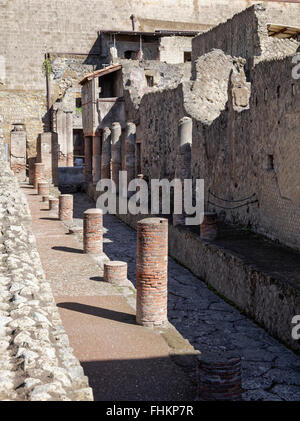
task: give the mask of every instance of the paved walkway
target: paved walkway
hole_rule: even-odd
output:
[[[300,358],[269,335],[261,328],[245,317],[215,294],[201,281],[180,265],[169,259],[169,320],[183,336],[199,351],[220,350],[237,350],[242,357],[244,400],[286,400],[295,401],[300,400]],[[38,247],[46,273],[53,282],[53,289],[59,303],[68,299],[59,295],[72,296],[72,302],[77,301],[76,313],[71,309],[66,317],[67,305],[62,313],[63,321],[72,341],[76,340],[78,333],[73,335],[68,319],[75,316],[85,303],[80,302],[87,295],[88,305],[98,308],[94,310],[99,317],[93,319],[93,323],[102,321],[103,309],[111,311],[115,297],[109,291],[104,292],[107,286],[96,277],[87,261],[89,257],[81,254],[78,248],[74,246],[74,237],[61,234],[57,235],[57,230],[62,230],[59,221],[50,221],[42,227],[35,228],[38,239]],[[105,230],[104,251],[111,260],[124,260],[128,262],[129,270],[128,277],[135,284],[136,232],[113,216],[107,215],[104,219]],[[128,355],[130,355],[130,341],[135,340],[133,335],[125,340],[124,358],[127,363],[118,363],[111,357],[103,364],[103,356],[108,354],[106,350],[101,354],[102,362],[96,365],[104,386],[107,382],[114,383],[109,373],[127,368],[128,375],[135,376],[131,371],[134,365],[128,366]],[[74,217],[77,224],[82,225],[82,214],[85,209],[96,206],[85,194],[75,194],[74,199]],[[115,386],[113,394],[116,400],[121,400],[127,388],[131,390],[133,384],[126,378],[119,388]],[[29,196],[32,210],[35,221],[47,212],[38,211],[39,205],[37,197]],[[184,383],[180,397],[192,400],[189,383]],[[51,244],[61,247],[77,248],[77,253],[60,250],[51,251]],[[55,222],[55,232],[51,241],[43,238],[46,232],[48,237]],[[163,372],[156,371],[157,379],[163,376],[162,384],[168,384]],[[133,317],[132,309],[122,302],[126,309],[126,317]],[[86,335],[87,342],[80,348],[89,347],[90,335]],[[152,350],[153,344],[145,344],[145,352]],[[136,399],[147,399],[146,386],[144,396],[140,395]],[[132,324],[131,329],[145,329]],[[117,324],[121,322],[114,320],[114,325],[117,330]],[[110,337],[118,334],[115,329]],[[88,369],[90,364],[84,364],[84,368]],[[52,265],[57,260],[57,268]],[[98,300],[97,304],[101,309],[96,306],[94,300]],[[96,368],[90,363],[91,370]],[[85,356],[85,361],[90,357]],[[99,338],[94,338],[100,342]]]
[[[239,352],[242,357],[244,400],[300,401],[300,357],[282,345],[262,329],[210,290],[207,285],[196,277],[189,271],[169,257],[169,274],[168,283],[169,293],[168,312],[169,320],[183,336],[197,349],[201,351],[220,350],[234,350]],[[123,260],[128,262],[129,278],[135,285],[136,232],[114,216],[106,215],[104,221],[106,231],[104,246],[105,253],[113,260]],[[77,194],[75,199],[77,216],[81,215],[83,209],[94,206],[94,202],[82,194]],[[81,224],[80,218],[76,223]]]
[[[33,189],[28,186],[23,186],[29,203],[33,220],[33,229],[37,242],[37,246],[46,276],[51,282],[53,291],[63,323],[75,353],[81,362],[94,393],[95,400],[121,401],[126,400],[148,401],[155,400],[193,400],[195,396],[195,387],[188,375],[170,357],[170,347],[164,338],[158,331],[136,325],[135,321],[134,310],[116,288],[103,281],[101,268],[91,257],[82,253],[82,244],[75,235],[68,235],[68,229],[47,211]]]

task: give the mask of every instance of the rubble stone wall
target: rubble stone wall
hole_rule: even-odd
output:
[[[243,198],[253,198],[237,203],[228,203],[210,196],[210,201],[218,206],[209,205],[209,211],[216,210],[220,218],[232,223],[238,223],[291,247],[300,250],[299,232],[300,234],[299,177],[298,169],[299,145],[298,138],[300,105],[299,98],[300,86],[297,80],[291,79],[293,65],[290,57],[281,60],[260,62],[253,70],[249,108],[242,111],[235,111],[232,106],[232,97],[228,98],[228,106],[211,125],[193,118],[194,125],[192,155],[192,173],[194,178],[204,178],[206,186],[206,199],[208,199],[208,188],[221,199],[232,200],[239,200]],[[245,204],[254,200],[259,202],[233,209],[223,209],[219,206],[228,207]]]
[[[141,124],[142,154],[142,172],[148,179],[160,177],[174,178],[175,151],[178,137],[177,128],[179,119],[185,115],[193,118],[192,173],[193,179],[205,179],[206,209],[210,211],[217,211],[219,219],[235,224],[241,225],[290,247],[300,250],[300,230],[299,161],[299,144],[298,140],[300,107],[299,98],[299,80],[293,79],[292,72],[295,65],[292,61],[298,41],[280,40],[281,49],[280,56],[272,57],[267,55],[253,63],[250,80],[247,71],[247,57],[233,57],[227,53],[227,45],[223,49],[214,49],[218,46],[214,32],[217,28],[198,37],[198,45],[201,38],[207,39],[211,36],[212,40],[208,41],[210,51],[194,60],[194,80],[184,81],[176,87],[146,94],[141,98],[139,110]],[[257,8],[251,8],[233,19],[238,28],[247,25],[247,18],[252,22],[257,15]],[[226,200],[220,200],[208,195],[208,188],[219,198]],[[260,18],[265,17],[264,12],[259,9]],[[268,41],[259,45],[267,46]]]
[[[3,160],[3,151],[0,147],[0,400],[33,401],[70,401],[93,400],[92,390],[80,364],[74,354],[63,326],[53,296],[50,284],[45,277],[37,250],[34,236],[31,229],[31,219],[30,212],[25,196],[21,191],[17,181],[9,167]]]
[[[13,124],[20,122],[26,125],[29,150],[29,156],[33,156],[38,133],[43,132],[43,125],[47,124],[46,95],[46,82],[42,69],[45,53],[99,53],[98,34],[99,29],[114,30],[132,30],[131,13],[137,17],[136,30],[142,30],[139,19],[147,19],[159,22],[154,25],[155,29],[161,29],[161,22],[167,21],[176,26],[176,22],[186,22],[187,30],[190,24],[216,25],[256,2],[247,0],[182,0],[174,2],[174,0],[91,0],[86,2],[76,0],[0,0],[0,17],[1,31],[0,50],[0,111],[3,115],[5,123],[3,127],[5,140],[9,144],[9,135]],[[273,2],[266,2],[270,21],[280,23],[298,26],[300,3]],[[242,36],[239,32],[237,40]],[[222,33],[222,39],[227,35]]]
[[[272,23],[282,24],[289,19],[282,17],[283,21],[272,21],[269,9],[266,4],[261,3],[248,8],[232,18],[204,33],[199,35],[192,40],[192,56],[193,64],[201,56],[208,53],[213,49],[220,49],[226,54],[235,57],[241,57],[246,59],[246,70],[250,72],[254,64],[261,60],[270,59],[281,58],[296,52],[300,44],[295,40],[270,38],[268,35],[267,24]],[[295,17],[300,18],[300,7],[295,12]]]

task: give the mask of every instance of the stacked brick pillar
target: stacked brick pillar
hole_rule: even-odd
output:
[[[88,183],[92,181],[92,137],[88,136],[86,136],[84,140],[84,144],[85,162],[85,179],[86,183]]]
[[[27,160],[28,164],[28,168],[29,182],[30,185],[34,185],[34,175],[35,169],[34,171],[34,166],[36,162],[36,157],[29,157]]]
[[[59,218],[61,221],[70,222],[73,220],[73,196],[69,194],[64,194],[66,195],[60,195],[59,198]]]
[[[101,167],[101,179],[110,179],[111,177],[111,167],[110,169],[111,161],[111,130],[107,127],[106,126],[103,130],[102,139],[102,146]]]
[[[59,207],[59,199],[55,198],[50,198],[49,201],[49,210],[54,212],[57,213],[58,213]]]
[[[45,167],[43,163],[35,163],[34,166],[34,189],[38,190],[38,183],[44,181],[45,181],[44,171]]]
[[[90,209],[84,212],[83,217],[83,245],[84,253],[97,255],[101,255],[103,252],[103,217],[101,209],[93,208],[95,209]]]
[[[59,108],[56,113],[56,129],[58,136],[59,153],[58,162],[58,167],[73,166],[73,111],[65,111]]]
[[[120,123],[116,122],[115,121],[112,125],[111,132],[111,177],[116,187],[116,192],[119,193],[119,173],[122,169],[121,152],[121,141],[122,131]]]
[[[191,157],[192,135],[192,119],[188,117],[184,117],[179,121],[178,128],[178,142],[176,158],[175,173],[175,178],[182,182],[178,184],[182,192],[182,198],[181,202],[182,208],[182,214],[173,214],[173,225],[180,225],[185,223],[184,202],[184,179],[191,179]],[[176,203],[174,201],[174,208],[176,207]],[[175,195],[176,200],[178,196]]]
[[[137,323],[146,326],[160,326],[167,323],[167,284],[168,276],[167,272],[168,266],[168,223],[167,219],[159,218],[147,218],[138,222],[137,227],[137,258],[136,281],[137,296],[136,317]]]
[[[39,134],[37,144],[37,163],[44,163],[44,178],[51,184],[58,185],[58,137],[56,133],[50,132],[47,132]]]
[[[74,164],[73,149],[74,151],[73,140],[73,112],[71,111],[67,111],[66,114],[66,131],[67,161],[67,166],[71,168]]]
[[[49,196],[49,183],[47,182],[38,182],[38,195],[43,196]]]
[[[125,157],[124,162],[124,170],[127,171],[127,181],[128,183],[135,178],[135,159],[136,137],[136,126],[133,122],[128,122],[126,126],[125,141],[124,153]]]
[[[92,142],[92,169],[93,183],[96,184],[99,180],[101,176],[101,141],[99,136],[94,136]]]
[[[56,130],[58,135],[58,139],[59,151],[60,151],[58,159],[58,165],[59,167],[63,167],[67,166],[67,157],[68,149],[67,151],[66,132],[66,114],[62,109],[58,109],[56,113]]]
[[[208,354],[202,353],[197,360],[197,372],[198,384],[197,399],[203,401],[234,401],[242,399],[242,384],[241,361],[240,357],[235,354],[224,352],[211,352]]]
[[[15,175],[19,181],[26,181],[26,142],[27,136],[23,124],[15,124],[13,129],[10,135],[10,152],[11,150],[10,162],[11,168]]]
[[[127,281],[127,266],[128,266],[126,262],[118,261],[111,261],[104,264],[104,280],[109,283],[120,286],[125,285],[126,285]]]

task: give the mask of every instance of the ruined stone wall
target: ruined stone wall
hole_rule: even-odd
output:
[[[212,68],[208,66],[209,60],[207,54],[203,59],[211,78],[212,85],[209,94],[199,87],[191,91],[192,82],[181,84],[177,88],[144,95],[139,108],[142,131],[142,171],[149,179],[159,177],[174,178],[175,147],[178,138],[177,131],[178,120],[185,115],[193,117],[192,173],[194,178],[205,179],[206,201],[208,200],[208,189],[223,200],[237,200],[251,198],[238,203],[230,203],[210,197],[210,201],[221,207],[206,206],[208,210],[216,210],[220,218],[228,222],[241,224],[257,232],[262,233],[291,247],[300,249],[300,234],[299,157],[299,144],[298,140],[300,108],[299,96],[300,90],[299,82],[292,78],[292,58],[261,62],[254,67],[250,87],[247,81],[244,86],[246,98],[238,97],[240,105],[233,96],[235,92],[229,71],[226,76],[223,93],[220,89],[220,80],[214,88]],[[223,74],[217,64],[225,71],[227,61],[234,64],[229,55],[223,63],[216,50],[212,54],[216,58],[209,64],[215,67],[218,75]],[[255,200],[259,201],[233,210],[223,209],[222,207],[233,207]],[[219,109],[217,101],[223,94],[223,99],[219,103]],[[216,108],[212,110],[210,105],[215,103]],[[201,98],[208,98],[206,103]]]
[[[177,122],[184,114],[193,118],[192,172],[193,178],[205,179],[206,203],[206,210],[217,211],[219,218],[231,223],[237,223],[296,249],[300,249],[299,233],[300,229],[299,180],[299,144],[297,140],[299,131],[299,82],[292,78],[292,51],[298,43],[294,40],[293,49],[289,40],[280,43],[282,47],[281,54],[286,50],[287,57],[281,58],[268,56],[253,63],[250,80],[248,79],[246,58],[233,57],[220,50],[213,50],[215,38],[212,30],[212,38],[210,45],[211,51],[197,58],[194,63],[194,80],[184,82],[176,88],[144,95],[140,103],[139,113],[141,117],[142,139],[142,171],[148,178],[165,177],[172,179],[174,175],[174,161],[177,138]],[[253,8],[238,17],[243,19],[248,16],[253,21]],[[208,195],[208,188],[224,201]],[[207,204],[208,199],[214,204]],[[237,18],[236,23],[241,26]],[[201,36],[206,38],[207,34]]]
[[[300,84],[292,78],[292,63],[290,57],[277,61],[260,62],[253,70],[249,109],[241,112],[235,111],[232,106],[232,98],[229,96],[228,111],[224,111],[210,126],[194,119],[193,147],[192,152],[192,171],[194,177],[204,178],[206,182],[206,192],[209,187],[218,197],[230,200],[235,200],[252,196],[255,192],[258,203],[232,210],[216,208],[220,216],[231,223],[240,223],[281,242],[289,246],[300,249],[299,235],[300,231],[299,173],[297,169],[299,165],[299,144],[298,140],[300,104],[299,100]],[[238,204],[228,203],[212,198],[213,203],[226,207]],[[214,206],[208,208],[213,211]]]
[[[80,53],[99,52],[97,41],[97,31],[101,29],[111,29],[132,30],[132,24],[129,15],[134,14],[137,18],[137,30],[140,29],[138,17],[153,20],[179,21],[188,23],[207,24],[215,25],[225,20],[254,2],[243,0],[185,0],[176,1],[172,0],[92,0],[85,2],[81,0],[0,0],[0,11],[1,36],[0,45],[0,111],[3,115],[5,122],[3,126],[5,141],[9,144],[9,134],[13,124],[21,122],[26,125],[28,144],[33,146],[29,148],[29,155],[34,155],[34,146],[38,135],[42,130],[47,121],[46,108],[46,83],[42,68],[45,53],[64,52]],[[297,14],[300,5],[293,3],[283,3],[269,2],[270,14],[273,21],[298,25]]]
[[[142,113],[143,106],[140,107],[142,101],[147,94],[151,93],[159,93],[165,89],[174,89],[183,81],[189,80],[191,75],[191,63],[183,63],[175,65],[171,65],[167,63],[156,61],[144,61],[140,62],[131,60],[121,60],[122,68],[122,77],[124,89],[124,95],[126,106],[126,117],[128,121],[135,121],[139,126],[140,114],[140,109]],[[147,76],[153,77],[153,86],[150,88],[147,84]],[[157,111],[153,110],[153,114]],[[156,104],[155,100],[152,101]],[[154,94],[153,98],[156,98]]]
[[[51,88],[51,104],[53,104],[53,108],[55,111],[59,107],[65,111],[71,111],[73,114],[73,129],[82,129],[82,115],[81,110],[76,110],[76,98],[81,98],[81,86],[79,82],[85,75],[91,72],[100,65],[100,57],[94,56],[62,55],[56,55],[54,54],[50,56],[51,62],[51,74],[50,78]],[[53,129],[56,130],[56,123],[54,117],[54,125]]]
[[[136,41],[132,41],[128,40],[127,41],[123,40],[114,39],[111,34],[101,34],[101,40],[98,41],[101,42],[101,46],[102,56],[107,56],[109,58],[110,48],[115,47],[117,51],[117,56],[121,59],[125,59],[125,52],[129,51],[133,52],[132,53],[131,59],[137,59],[138,53],[140,49],[140,41],[139,37],[136,37]],[[159,45],[158,40],[146,43],[144,39],[142,45],[143,55],[144,59],[149,60],[158,60],[158,51]]]
[[[2,148],[0,148],[0,400],[27,401],[71,401],[93,400],[92,390],[88,385],[88,380],[83,371],[69,344],[68,338],[62,324],[53,296],[50,284],[45,278],[31,228],[31,218],[29,209],[26,199],[9,167],[3,160]]]
[[[192,37],[187,37],[174,36],[172,37],[167,37],[161,38],[160,47],[159,46],[160,61],[164,61],[168,63],[178,64],[184,62],[184,52],[192,52]]]
[[[176,151],[176,147],[178,136],[177,123],[184,115],[182,84],[177,87],[178,88],[151,93],[144,96],[141,102],[140,109],[140,125],[142,133],[141,138],[141,166],[142,172],[149,180],[153,178],[166,178],[173,179],[175,175]]]
[[[197,58],[209,52],[213,49],[220,49],[226,54],[236,57],[242,57],[247,60],[246,69],[249,73],[255,63],[262,60],[269,59],[281,58],[296,51],[300,44],[294,40],[285,40],[275,39],[268,36],[267,23],[274,22],[283,24],[286,22],[292,22],[297,26],[300,20],[300,4],[295,5],[294,16],[294,20],[284,14],[280,18],[275,12],[275,16],[270,10],[270,5],[260,3],[249,8],[237,14],[231,19],[192,39],[192,59],[194,64]],[[282,11],[284,11],[284,7],[282,4]]]

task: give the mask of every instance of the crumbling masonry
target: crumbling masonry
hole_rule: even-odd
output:
[[[0,351],[0,400],[93,400],[93,393],[78,361],[74,356],[54,302],[50,286],[43,272],[31,230],[29,208],[17,182],[30,181],[44,202],[49,202],[49,214],[73,229],[73,195],[67,193],[84,189],[95,202],[103,192],[97,188],[98,180],[109,178],[115,182],[117,194],[121,194],[119,183],[120,170],[127,171],[127,183],[138,178],[150,183],[154,179],[203,179],[205,183],[205,216],[201,227],[192,228],[184,226],[185,214],[173,214],[169,220],[157,215],[117,215],[137,230],[136,301],[136,323],[149,327],[165,327],[168,322],[167,258],[169,254],[262,326],[272,335],[295,351],[300,352],[300,344],[291,337],[291,319],[300,312],[299,273],[300,229],[299,184],[299,82],[292,77],[295,57],[300,48],[300,29],[288,27],[299,25],[300,5],[288,5],[280,10],[276,2],[256,4],[242,11],[247,2],[237,1],[235,7],[224,7],[215,18],[208,12],[212,25],[200,21],[199,5],[194,4],[196,19],[187,7],[192,30],[184,30],[176,7],[177,29],[170,29],[167,21],[160,21],[165,29],[154,30],[152,16],[162,11],[154,0],[155,10],[137,22],[133,14],[130,31],[121,12],[119,31],[106,22],[97,35],[83,34],[69,41],[71,52],[47,52],[43,64],[34,57],[45,73],[36,81],[28,79],[24,96],[22,87],[6,79],[6,56],[0,56],[0,111],[10,163],[6,163],[3,139],[0,135],[0,247],[1,251],[0,296]],[[228,398],[239,399],[241,395],[241,361],[238,355],[231,357],[204,355],[198,361],[198,369],[218,376],[218,363],[225,367],[233,381],[221,378],[218,390],[202,377],[197,394],[209,400],[224,397],[223,392],[227,388]],[[101,209],[88,209],[83,216],[83,253],[103,258],[103,223]],[[127,262],[117,260],[103,264],[105,281],[116,286],[127,285]],[[75,53],[73,42],[77,42],[81,48],[91,47],[91,40],[96,44],[88,51]],[[17,1],[5,2],[4,13],[10,13]],[[272,24],[279,17],[286,20],[283,26]],[[86,13],[92,13],[95,5],[92,0]],[[10,72],[20,84],[20,75],[14,71]],[[18,107],[7,106],[7,98]]]

